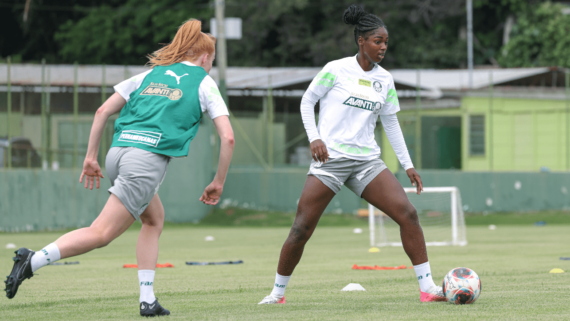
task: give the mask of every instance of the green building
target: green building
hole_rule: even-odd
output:
[[[416,167],[424,169],[460,169],[464,171],[511,171],[515,172],[560,171],[570,171],[570,98],[565,87],[566,79],[565,74],[556,68],[534,68],[530,69],[514,69],[514,75],[507,69],[475,70],[480,80],[473,90],[450,88],[449,81],[432,82],[440,86],[441,96],[437,99],[410,100],[405,97],[400,99],[402,110],[398,115],[410,153]],[[396,171],[399,165],[395,155],[385,135],[382,135],[383,158],[391,170]],[[420,82],[420,86],[431,82],[444,74],[444,78],[452,79],[465,71],[422,71],[421,75],[426,82]],[[394,79],[398,79],[398,71],[394,71]],[[399,85],[411,87],[410,83]],[[415,119],[421,119],[418,125]],[[406,89],[398,91],[406,93]]]

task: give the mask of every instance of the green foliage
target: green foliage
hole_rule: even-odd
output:
[[[353,39],[353,27],[342,23],[342,13],[353,1],[341,1],[275,0],[271,1],[244,0],[226,2],[226,16],[243,18],[243,38],[239,40],[228,40],[228,64],[234,66],[321,66],[332,60],[354,55],[357,49]],[[169,42],[182,22],[191,17],[202,19],[204,31],[209,31],[209,18],[214,17],[214,11],[207,1],[193,0],[182,5],[172,0],[158,2],[149,0],[127,0],[122,4],[115,6],[103,5],[92,10],[79,20],[69,20],[62,24],[55,36],[59,49],[59,57],[67,62],[121,64],[142,64],[146,62],[145,56],[159,48],[159,43]],[[463,11],[456,8],[448,12],[438,7],[428,14],[421,13],[420,3],[394,3],[390,1],[378,1],[366,0],[361,3],[367,10],[380,16],[389,27],[391,42],[387,57],[383,63],[384,67],[420,67],[451,68],[458,67],[465,58],[464,41],[458,41],[457,30],[463,18]],[[446,0],[455,3],[459,0]]]
[[[45,57],[49,63],[68,63],[145,64],[147,55],[171,40],[180,24],[191,17],[203,20],[203,31],[210,31],[209,21],[214,15],[213,1],[203,0],[176,1],[126,0],[51,0],[34,0],[32,4],[28,22],[22,23],[23,5],[14,4],[13,9],[0,11],[0,23],[4,30],[12,29],[4,37],[0,37],[0,56],[20,56],[23,62],[38,61]],[[228,65],[233,66],[322,66],[329,61],[356,54],[356,49],[353,38],[353,27],[342,23],[342,12],[355,1],[349,0],[226,0],[226,17],[242,17],[243,36],[242,40],[228,40]],[[570,66],[570,16],[560,13],[564,5],[537,0],[474,0],[474,59],[476,65],[493,64],[510,67],[557,65]],[[390,46],[382,65],[387,68],[453,68],[464,67],[466,63],[465,20],[465,0],[411,1],[362,0],[357,3],[383,19],[389,30]],[[510,43],[502,49],[505,22],[510,15],[518,18],[512,31]]]
[[[562,13],[563,5],[547,2],[542,4],[528,9],[517,17],[517,21],[512,31],[509,43],[503,47],[499,59],[502,66],[507,67],[563,66],[564,67],[570,67],[570,15]]]
[[[270,1],[243,0],[238,3],[227,1],[227,16],[243,17],[243,40],[229,40],[228,45],[228,59],[230,65],[251,66],[321,66],[332,60],[356,54],[357,48],[354,42],[353,27],[343,23],[342,16],[344,10],[354,1],[285,1],[286,6]],[[458,41],[457,29],[461,23],[464,11],[453,11],[437,10],[434,16],[428,14],[426,19],[416,18],[414,14],[419,5],[389,1],[360,1],[367,11],[378,15],[388,27],[390,35],[390,44],[386,58],[382,65],[389,68],[411,68],[418,67],[451,68],[458,67],[465,58],[466,53],[464,41]]]
[[[60,25],[68,21],[78,21],[93,7],[100,5],[103,0],[35,0],[30,2],[30,9],[28,13],[27,21],[23,21],[25,1],[13,1],[9,4],[2,0],[0,12],[0,57],[12,56],[14,62],[39,62],[45,58],[48,63],[56,63],[59,49],[57,43],[53,41],[54,33],[58,30]],[[115,6],[120,0],[104,0],[109,6]]]
[[[91,11],[82,19],[77,22],[70,20],[63,24],[55,35],[55,39],[60,45],[59,55],[66,61],[78,61],[82,63],[131,64],[143,64],[147,62],[146,55],[160,48],[159,44],[170,42],[180,25],[190,18],[202,18],[209,17],[213,14],[213,10],[207,6],[207,1],[195,0],[185,1],[182,6],[179,1],[171,0],[158,1],[150,0],[129,0],[124,4],[117,8],[107,5],[103,5]]]

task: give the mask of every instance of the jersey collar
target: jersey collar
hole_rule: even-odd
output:
[[[198,66],[188,61],[183,61],[180,63],[182,63],[189,66]]]
[[[373,68],[369,71],[364,71],[360,65],[359,64],[357,59],[358,53],[354,56],[354,62],[358,68],[360,70],[366,74],[367,74],[373,71],[379,67],[377,63],[375,63]]]

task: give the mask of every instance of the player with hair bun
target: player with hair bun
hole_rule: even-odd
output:
[[[125,231],[136,220],[140,219],[142,223],[136,250],[140,291],[140,315],[145,316],[170,315],[169,311],[161,306],[155,296],[153,289],[155,270],[159,253],[158,242],[163,227],[165,212],[157,192],[164,178],[171,158],[188,156],[190,143],[197,133],[203,112],[207,113],[213,121],[221,140],[218,170],[212,182],[205,189],[199,200],[208,205],[216,205],[221,195],[234,148],[234,138],[227,108],[214,81],[209,75],[215,55],[215,39],[212,35],[201,32],[201,22],[192,18],[180,26],[172,42],[148,56],[151,69],[124,81],[114,87],[116,92],[97,110],[92,127],[87,152],[79,182],[85,178],[85,188],[93,189],[94,182],[99,189],[102,172],[97,160],[98,149],[105,124],[110,115],[121,112],[115,123],[115,132],[112,145],[106,157],[106,171],[111,181],[110,196],[101,213],[90,226],[67,233],[37,252],[22,247],[17,251],[13,268],[6,281],[6,295],[10,300],[15,296],[22,281],[31,278],[38,269],[60,259],[76,256],[107,245]]]
[[[418,194],[422,192],[422,182],[411,161],[396,114],[400,109],[393,79],[389,72],[379,66],[386,53],[388,45],[388,31],[382,20],[373,14],[365,12],[360,6],[351,5],[344,13],[343,19],[346,24],[354,25],[354,36],[359,52],[354,56],[329,62],[313,80],[302,99],[301,110],[304,125],[308,135],[313,158],[298,206],[296,217],[288,237],[282,247],[273,291],[258,304],[285,303],[285,289],[296,265],[300,261],[305,245],[314,231],[323,212],[336,193],[345,185],[356,194],[384,212],[399,224],[403,246],[413,265],[420,285],[420,298],[421,302],[446,300],[441,287],[434,284],[432,277],[423,234],[415,208],[409,201],[401,185],[380,158],[380,149],[374,138],[374,131],[379,117],[390,143]],[[315,124],[314,106],[320,100],[320,110],[318,128]]]

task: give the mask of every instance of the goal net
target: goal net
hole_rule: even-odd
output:
[[[416,188],[404,188],[404,189],[410,201],[416,209],[423,231],[426,245],[431,246],[458,245],[462,246],[467,245],[464,216],[459,189],[456,187],[426,187],[420,195],[416,195]],[[371,246],[402,246],[399,225],[388,216],[369,204],[369,214],[370,242]]]

